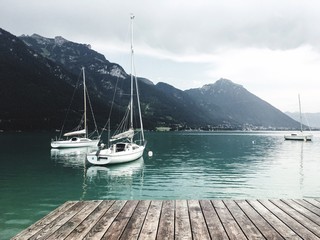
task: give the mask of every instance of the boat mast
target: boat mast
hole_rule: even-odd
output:
[[[131,94],[130,103],[130,128],[133,128],[133,64],[134,66],[133,57],[134,52],[133,47],[133,22],[134,16],[135,15],[131,14],[131,46],[131,80],[131,91],[130,96]],[[131,143],[133,141],[132,137],[131,139]]]
[[[134,68],[134,59],[133,54],[134,56],[133,41],[133,20],[135,16],[132,13],[131,15],[131,90],[130,109],[130,128],[133,128],[133,91],[134,83],[133,85],[134,78],[133,74]],[[137,97],[139,116],[140,124],[142,140],[144,143],[144,135],[142,119],[140,103],[139,95],[138,84],[136,76],[135,77],[135,84]],[[131,138],[131,143],[133,140],[133,138]]]
[[[300,119],[300,130],[302,133],[302,120],[301,105],[300,98],[300,94],[298,94],[299,105]]]
[[[84,96],[84,124],[85,134],[85,138],[87,138],[87,123],[86,108],[86,91],[85,76],[85,69],[86,68],[82,67],[83,76]]]

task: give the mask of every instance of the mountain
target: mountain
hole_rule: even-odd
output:
[[[240,126],[251,126],[267,128],[294,128],[298,127],[297,122],[292,119],[265,101],[259,98],[245,89],[243,86],[236,84],[229,80],[225,79],[220,79],[215,83],[206,85],[201,88],[187,90],[186,92],[200,105],[207,109],[213,115],[221,116],[219,117],[234,124],[236,123]]]
[[[111,106],[114,112],[113,117],[120,118],[127,107],[128,97],[130,86],[130,77],[119,64],[110,62],[101,54],[91,49],[90,45],[71,42],[62,37],[46,38],[36,34],[29,36],[24,35],[18,38],[4,30],[0,29],[0,97],[0,130],[29,130],[40,129],[51,130],[60,128],[78,80],[81,67],[86,67],[86,82],[98,125],[102,127],[107,120]],[[148,79],[138,78],[142,113],[146,129],[154,129],[160,126],[175,128],[232,129],[255,128],[295,128],[298,124],[275,108],[247,91],[243,87],[228,80],[222,79],[213,84],[206,85],[201,88],[183,91],[165,83],[154,84]],[[72,119],[66,123],[70,126],[81,119],[82,113],[81,107],[82,103],[81,94],[75,94],[75,101],[79,103],[71,107]],[[116,125],[117,121],[113,120],[112,125]]]
[[[162,99],[160,107],[161,111],[158,117],[163,119],[163,121],[170,119],[173,114],[178,115],[181,120],[179,125],[186,127],[195,127],[199,126],[200,121],[202,126],[208,125],[214,121],[208,116],[207,111],[196,103],[196,101],[190,97],[187,93],[172,86],[168,84],[160,82],[155,86],[157,90],[161,93]],[[218,124],[218,122],[215,123]]]
[[[31,48],[43,57],[49,59],[56,64],[62,67],[73,74],[78,75],[82,67],[85,67],[86,71],[86,78],[88,82],[88,87],[95,91],[98,98],[103,99],[112,99],[114,85],[118,80],[122,81],[128,77],[122,67],[117,64],[111,63],[101,54],[91,49],[90,45],[71,42],[61,37],[55,37],[54,39],[46,38],[36,34],[31,35],[33,36],[21,36],[20,38],[27,46]]]
[[[59,120],[57,114],[64,108],[65,100],[70,98],[73,91],[71,86],[65,82],[74,82],[74,76],[49,60],[43,57],[35,51],[27,47],[20,39],[1,29],[0,30],[0,86],[0,113],[1,111],[0,129],[46,129],[49,125],[54,126]],[[58,91],[59,95],[55,95]]]
[[[302,113],[302,124],[306,126],[310,126],[311,128],[315,128],[320,129],[320,113]],[[297,121],[300,121],[300,116],[299,112],[285,112],[288,116]]]
[[[120,65],[110,62],[101,54],[91,49],[90,45],[71,42],[61,37],[56,37],[52,39],[33,34],[32,36],[22,36],[20,37],[27,45],[40,54],[66,69],[74,74],[78,73],[82,66],[86,67],[87,84],[88,89],[97,97],[108,106],[115,100],[114,108],[124,112],[127,106],[130,83],[130,75],[126,73]],[[209,121],[205,116],[201,117],[197,117],[190,114],[190,106],[196,111],[201,111],[191,98],[181,90],[175,89],[174,91],[184,96],[181,98],[169,92],[164,91],[163,86],[165,85],[171,89],[175,88],[163,83],[155,85],[149,80],[144,78],[138,78],[142,111],[146,127],[152,129],[158,126],[168,126],[187,125],[193,127],[204,125]],[[113,98],[116,87],[116,95],[122,95],[122,98]]]

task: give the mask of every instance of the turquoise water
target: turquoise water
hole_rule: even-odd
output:
[[[283,141],[284,132],[169,132],[165,133],[147,132],[146,137],[148,141],[146,152],[142,159],[127,164],[104,167],[86,166],[85,159],[87,149],[51,151],[50,146],[50,140],[53,136],[47,133],[0,133],[0,192],[0,239],[8,239],[33,223],[66,201],[71,200],[106,199],[222,199],[295,198],[320,197],[320,133],[314,132],[314,142],[299,142]],[[153,157],[148,157],[147,151],[153,151]]]

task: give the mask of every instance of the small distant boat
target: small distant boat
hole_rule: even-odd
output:
[[[51,141],[51,147],[54,148],[68,148],[89,147],[93,147],[97,146],[99,142],[99,138],[97,137],[96,139],[92,139],[88,137],[87,120],[87,96],[87,92],[85,80],[85,71],[83,66],[82,70],[83,82],[84,107],[84,108],[83,122],[84,120],[83,127],[81,122],[79,125],[74,131],[68,132],[63,135],[66,139],[61,139],[59,136],[59,139]],[[97,132],[97,125],[96,128],[94,132]]]
[[[304,141],[312,141],[313,136],[312,134],[308,134],[304,132],[303,133],[302,119],[301,108],[300,95],[298,95],[299,103],[300,121],[300,132],[294,133],[292,133],[288,135],[284,135],[285,140],[289,140]]]
[[[144,138],[142,118],[141,113],[137,79],[133,77],[133,48],[132,37],[133,33],[132,28],[132,24],[134,17],[132,14],[131,19],[131,78],[130,99],[128,107],[119,129],[109,140],[111,146],[107,147],[103,147],[97,151],[91,153],[87,155],[88,162],[94,165],[104,165],[122,163],[133,161],[138,159],[142,157],[145,147],[146,143]],[[133,95],[134,81],[135,79],[135,84],[137,103],[139,115],[140,128],[140,132],[135,131],[133,121]],[[137,139],[134,142],[134,137],[138,132],[141,139]]]
[[[284,136],[285,140],[291,140],[306,141],[312,141],[313,135],[309,134],[305,134],[304,132],[299,132],[297,133],[293,133],[289,135],[286,135]]]

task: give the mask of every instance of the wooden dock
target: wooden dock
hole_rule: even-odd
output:
[[[67,202],[31,226],[20,233],[12,239],[123,239],[201,239],[234,239],[238,240],[245,239],[320,239],[320,199],[304,199],[282,200],[276,200],[154,200],[134,200],[124,201],[120,200],[86,201],[71,201]]]

